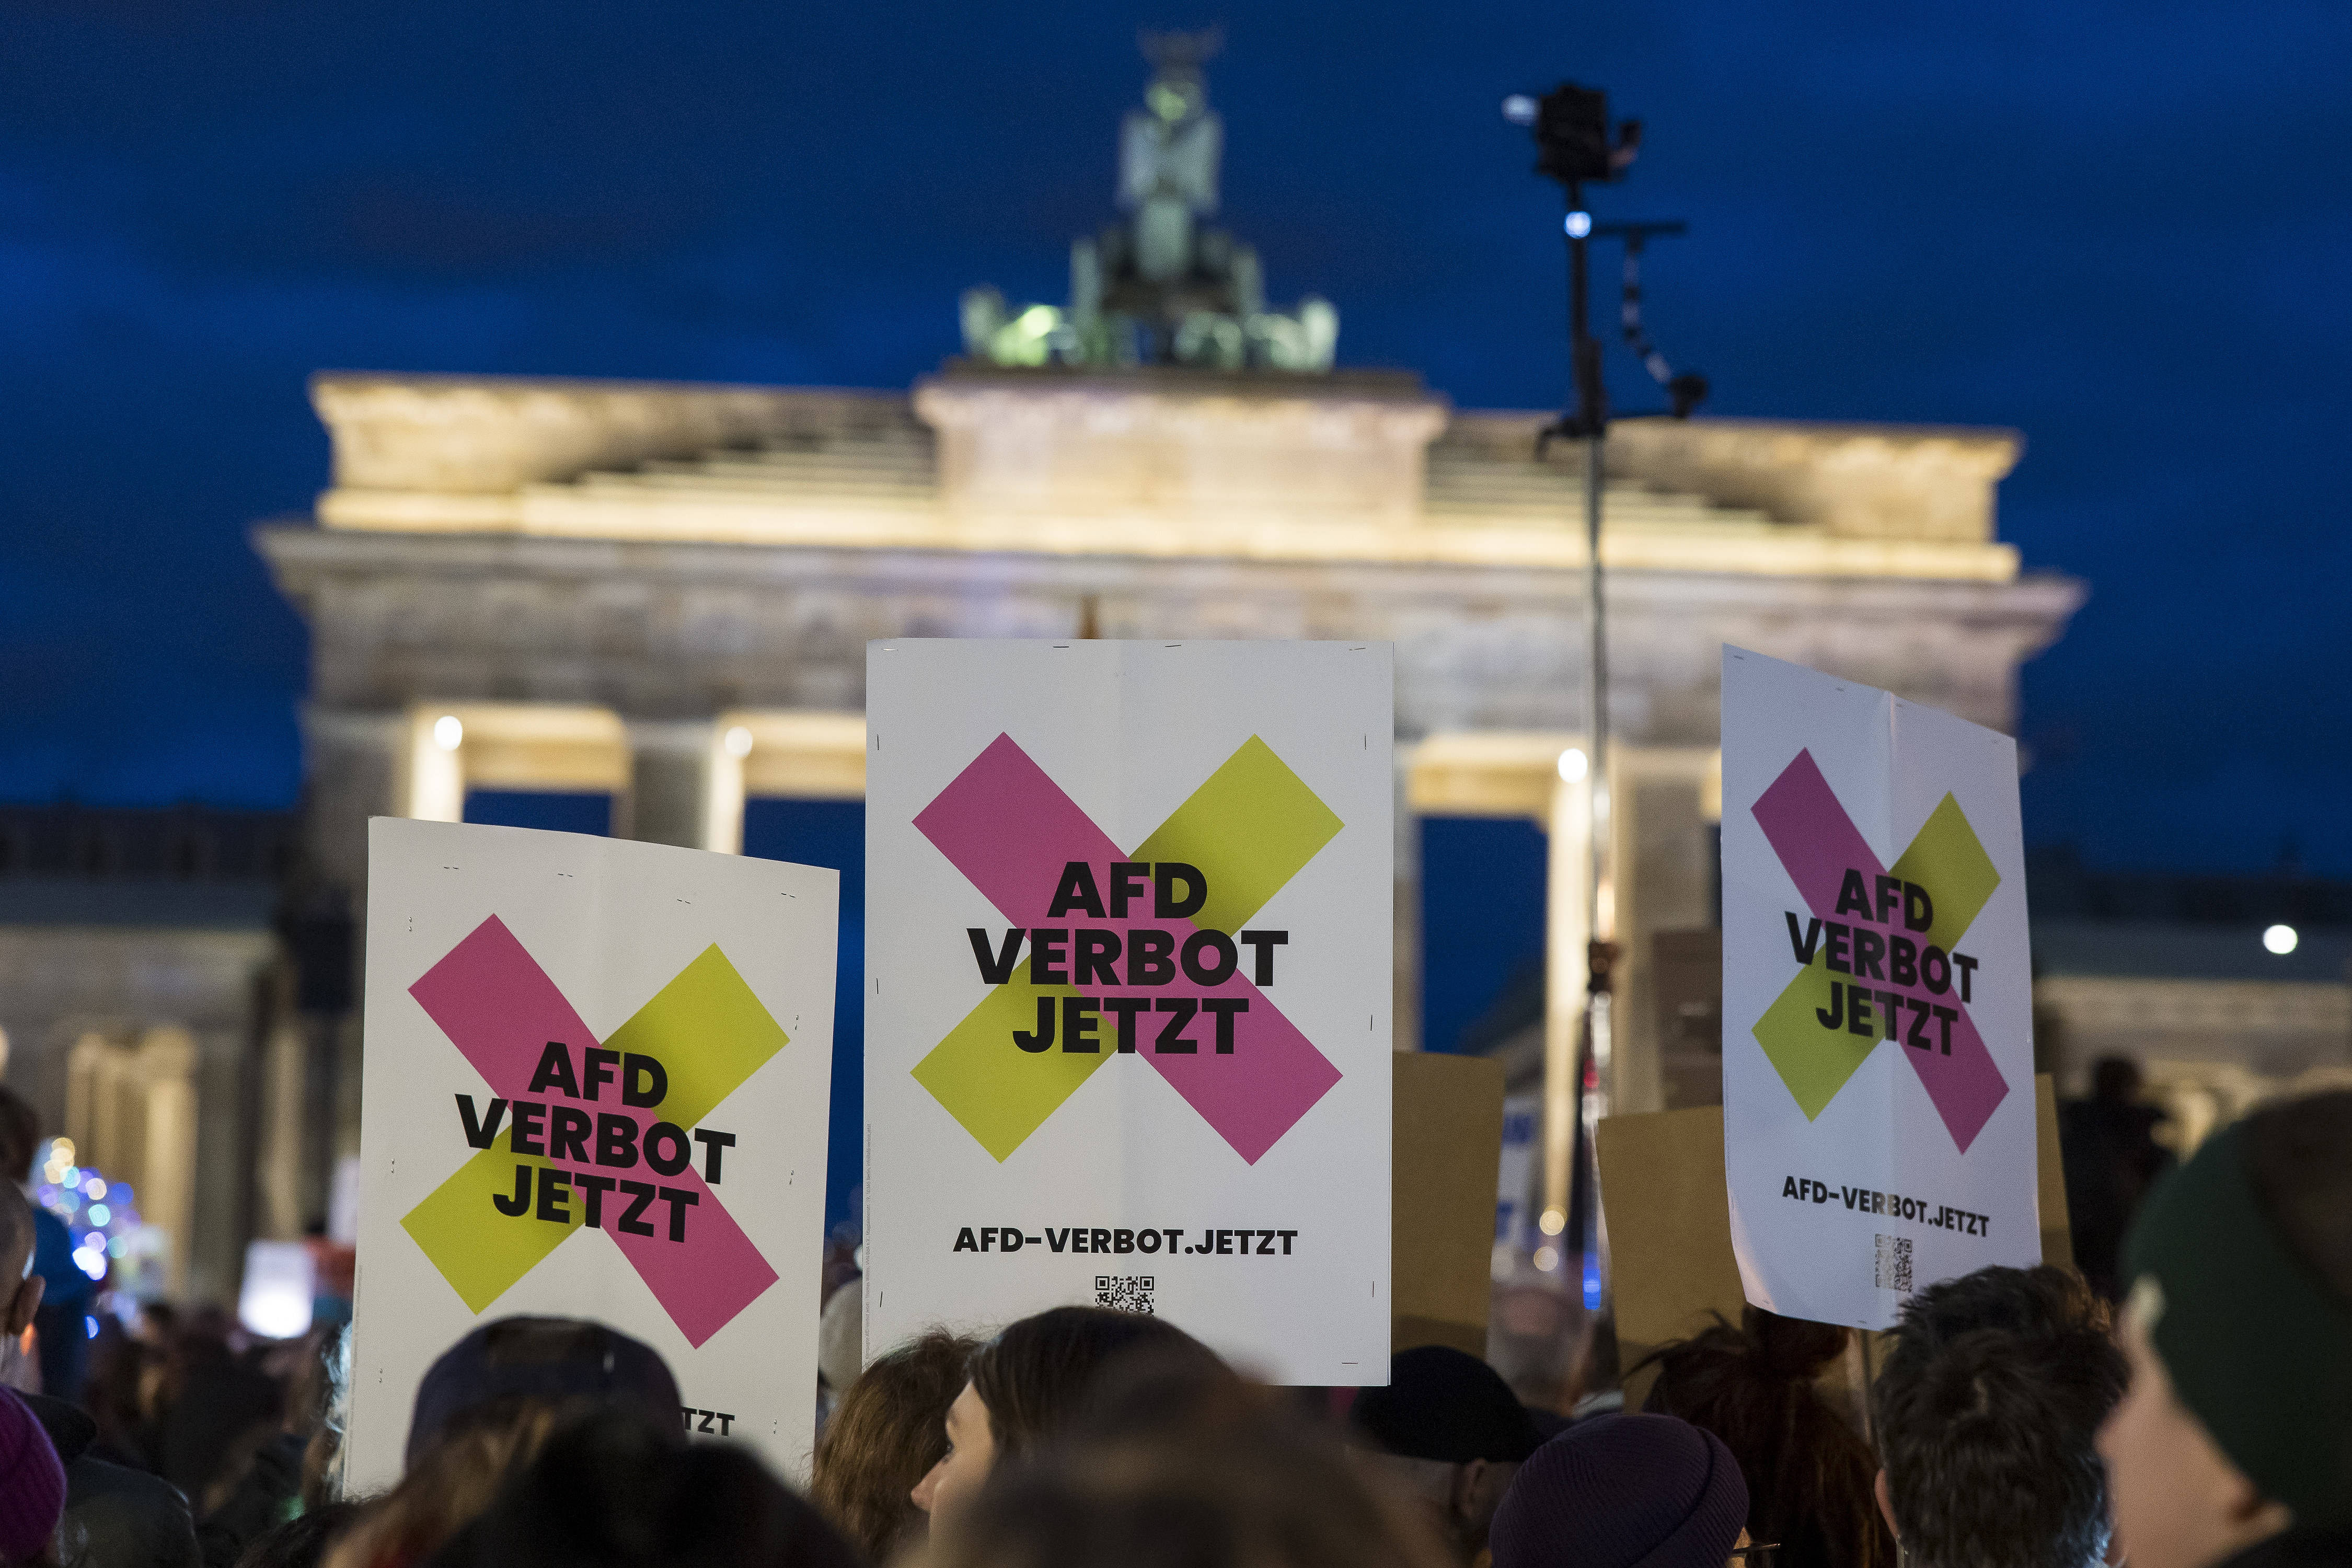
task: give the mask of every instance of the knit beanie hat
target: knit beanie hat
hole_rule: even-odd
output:
[[[1490,1536],[1494,1568],[1721,1568],[1747,1522],[1748,1489],[1729,1449],[1713,1434],[1670,1416],[1643,1414],[1599,1416],[1579,1422],[1540,1447],[1523,1466],[1494,1517]]]
[[[65,1473],[53,1445],[31,1408],[11,1390],[0,1387],[0,1560],[14,1562],[37,1557],[56,1532],[62,1516],[66,1491]]]
[[[2268,1497],[2289,1507],[2299,1527],[2326,1530],[2352,1526],[2352,1308],[2294,1248],[2257,1191],[2247,1144],[2246,1122],[2216,1133],[2151,1194],[2125,1244],[2125,1265],[2133,1284],[2128,1310],[2147,1332],[2181,1404],[2198,1418],[2231,1462]]]

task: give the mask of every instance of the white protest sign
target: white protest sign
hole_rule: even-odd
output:
[[[1910,1293],[1990,1264],[2029,1266],[2040,1260],[2029,949],[2015,745],[2010,738],[1877,689],[1726,647],[1722,687],[1725,1154],[1733,1239],[1748,1300],[1787,1316],[1883,1330]]]
[[[1541,1096],[1529,1093],[1507,1096],[1504,1102],[1504,1124],[1499,1164],[1495,1243],[1499,1258],[1532,1245],[1529,1213],[1541,1120]]]
[[[1389,1354],[1392,931],[1392,654],[1388,644],[898,641],[868,645],[866,1348],[871,1356],[934,1323],[986,1329],[1061,1303],[1153,1310],[1274,1382],[1383,1384]]]
[[[838,873],[824,869],[577,835],[382,818],[371,821],[361,1206],[350,1449],[352,1489],[369,1490],[398,1479],[415,1389],[430,1363],[474,1327],[515,1314],[593,1318],[651,1344],[676,1375],[689,1429],[746,1440],[788,1474],[803,1474],[813,1438]]]

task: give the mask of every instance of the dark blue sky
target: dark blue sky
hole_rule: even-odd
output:
[[[2352,875],[2352,825],[2342,785],[2352,710],[2343,432],[2352,422],[2352,11],[2336,4],[1882,6],[1437,5],[1226,5],[1230,45],[1210,80],[1228,123],[1227,221],[1260,246],[1276,298],[1320,290],[1341,306],[1343,362],[1415,367],[1464,406],[1543,406],[1561,396],[1556,206],[1496,100],[1568,76],[1603,84],[1650,132],[1633,182],[1600,203],[1609,214],[1686,216],[1694,232],[1653,252],[1651,311],[1668,350],[1712,376],[1721,414],[2015,425],[2030,452],[2004,489],[2002,528],[2032,564],[2087,578],[2094,596],[2065,640],[2025,675],[2028,834],[2117,864],[2263,867],[2291,836],[2314,868]],[[902,385],[953,349],[955,293],[973,281],[1058,300],[1068,237],[1108,215],[1114,124],[1144,79],[1133,29],[1207,17],[1060,1],[991,6],[308,0],[0,0],[0,797],[284,804],[296,793],[303,637],[245,542],[254,519],[305,508],[327,468],[302,378],[320,366]]]

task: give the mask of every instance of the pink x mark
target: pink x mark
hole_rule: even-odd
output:
[[[1008,735],[1000,735],[915,818],[915,825],[1012,924],[1028,928],[1069,921],[1047,917],[1064,867],[1073,860],[1098,868],[1129,858]],[[1139,1018],[1138,1051],[1247,1163],[1258,1161],[1342,1077],[1337,1068],[1243,974],[1247,959],[1220,984],[1204,987],[1186,982],[1185,994],[1247,999],[1248,1010],[1234,1018],[1234,1054],[1219,1056],[1205,1046],[1194,1054],[1158,1054]],[[1136,916],[1100,923],[1128,931],[1156,929],[1169,932],[1178,947],[1200,928],[1191,920]],[[1167,994],[1162,988],[1090,984],[1089,992],[1155,998]],[[1206,1017],[1193,1030],[1205,1035]]]
[[[1885,870],[1808,752],[1802,750],[1753,805],[1753,814],[1811,915],[1832,921],[1845,870],[1858,869],[1867,881]],[[1905,1048],[1903,1052],[1961,1152],[1965,1152],[2008,1092],[2007,1085],[1955,987],[1942,994],[1932,994],[1922,982],[1906,985],[1870,977],[1868,984],[1937,1006],[1949,1005],[1959,1015],[1951,1026],[1951,1050]]]
[[[547,1042],[561,1041],[579,1051],[600,1043],[549,976],[495,914],[473,931],[410,988],[412,994],[499,1096],[511,1100],[530,1095],[530,1080]],[[624,1202],[616,1192],[605,1193],[604,1226],[689,1342],[698,1349],[777,1279],[776,1274],[692,1164],[674,1177],[637,1169],[625,1174],[692,1191],[696,1196],[684,1242],[667,1241],[666,1224],[656,1221],[655,1237],[624,1233],[613,1226]],[[635,1123],[640,1149],[646,1130],[665,1118],[658,1110],[598,1102],[594,1113],[624,1115]]]

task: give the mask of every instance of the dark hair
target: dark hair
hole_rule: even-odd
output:
[[[510,1478],[490,1507],[448,1542],[431,1561],[444,1568],[725,1568],[753,1564],[788,1568],[856,1568],[858,1558],[814,1510],[786,1489],[748,1450],[728,1444],[688,1445],[677,1428],[630,1405],[612,1405],[551,1436],[536,1458]]]
[[[359,1501],[336,1501],[313,1508],[292,1519],[284,1521],[253,1538],[235,1562],[235,1568],[317,1568],[335,1536],[358,1518],[363,1508]]]
[[[2303,1096],[2270,1104],[2253,1112],[2244,1123],[2245,1156],[2258,1200],[2281,1232],[2290,1250],[2309,1267],[2340,1301],[2352,1305],[2352,1089]]]
[[[41,1123],[37,1113],[26,1100],[6,1087],[0,1087],[0,1168],[5,1168],[5,1180],[12,1184],[25,1181],[41,1142]]]
[[[2093,1099],[2110,1102],[2127,1103],[2135,1100],[2141,1091],[2144,1082],[2142,1072],[2136,1061],[2127,1057],[2109,1056],[2099,1058],[2094,1065],[2092,1076]]]
[[[1203,1345],[1159,1317],[1085,1307],[1051,1309],[1012,1324],[972,1356],[970,1379],[989,1414],[992,1431],[1001,1456],[1016,1456],[1061,1432],[1083,1411],[1102,1371],[1118,1358],[1146,1351],[1169,1358],[1192,1358],[1203,1364],[1223,1365]]]
[[[1050,1447],[994,1477],[954,1530],[938,1539],[929,1560],[934,1568],[1442,1568],[1449,1560],[1424,1519],[1369,1487],[1331,1439],[1307,1433],[1262,1410],[1256,1419],[1218,1418],[1213,1441],[1207,1429]]]
[[[924,1517],[910,1500],[909,1492],[945,1454],[943,1422],[948,1408],[965,1385],[977,1342],[936,1330],[881,1355],[848,1384],[816,1440],[810,1497],[874,1563],[887,1563],[920,1531]]]
[[[2109,1531],[2104,1472],[2095,1436],[2128,1382],[2128,1365],[2112,1340],[2106,1306],[2078,1275],[2047,1265],[2026,1269],[1994,1266],[1930,1288],[1906,1303],[1874,1395],[1876,1430],[1892,1505],[1907,1554],[1925,1563],[1971,1568],[2042,1568],[2046,1563],[2090,1563],[2105,1551]]]
[[[1876,1460],[1867,1445],[1814,1384],[1814,1378],[1843,1352],[1851,1332],[1845,1328],[1790,1319],[1750,1306],[1738,1329],[1722,1321],[1696,1337],[1664,1346],[1640,1363],[1659,1368],[1643,1408],[1672,1415],[1717,1435],[1737,1459],[1750,1497],[1748,1528],[1753,1541],[1780,1542],[1779,1568],[1885,1568],[1895,1561],[1895,1544],[1875,1505]]]

